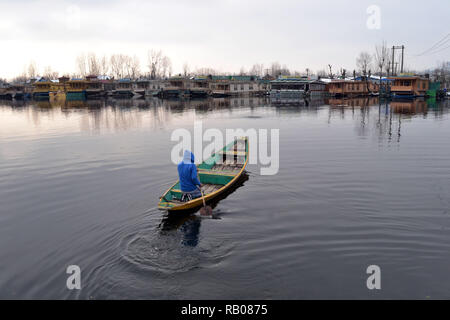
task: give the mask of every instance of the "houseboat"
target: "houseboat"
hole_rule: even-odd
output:
[[[98,98],[102,97],[106,95],[106,93],[104,89],[103,82],[95,75],[90,75],[86,77],[87,84],[86,82],[86,98]]]
[[[270,85],[270,80],[266,79],[258,79],[258,95],[267,95],[270,91],[271,86]]]
[[[326,88],[327,88],[326,83],[320,80],[309,80],[307,84],[306,85],[306,94],[312,97],[313,96],[321,96],[328,92],[327,91]]]
[[[270,82],[270,97],[274,99],[300,99],[304,97],[307,90],[308,80],[304,78],[290,77],[279,77],[279,78]]]
[[[52,82],[43,78],[33,83],[33,90],[32,97],[35,99],[48,99],[49,97],[49,93],[51,88]]]
[[[415,97],[426,96],[428,90],[430,86],[430,79],[417,76],[398,76],[396,77],[389,77],[390,80],[392,80],[390,89],[391,93],[394,97]]]
[[[164,98],[170,98],[187,97],[191,94],[189,93],[190,87],[190,79],[179,76],[175,76],[167,80],[166,83],[165,87],[163,88],[161,92],[161,96]]]
[[[252,96],[256,95],[259,91],[259,85],[257,81],[257,77],[255,76],[231,76],[230,83],[230,94],[234,96]]]
[[[164,87],[164,80],[154,79],[152,80],[147,80],[149,81],[148,88],[146,91],[145,95],[148,96],[159,96]]]
[[[196,77],[192,78],[189,84],[189,95],[192,97],[205,97],[210,93],[209,84],[209,78],[205,76],[199,76],[201,77]]]
[[[103,92],[104,96],[112,96],[115,89],[115,83],[114,78],[112,78],[106,75],[101,75],[96,78],[101,82],[104,93]]]
[[[74,78],[72,79],[67,81],[65,86],[66,88],[66,99],[69,100],[85,100],[86,98],[86,91],[88,87],[88,81],[82,79]]]
[[[144,97],[149,88],[150,84],[149,80],[143,79],[138,79],[134,84],[134,90],[135,94],[139,97]]]
[[[68,79],[70,78],[62,76],[64,77],[61,77],[57,80],[52,80],[52,85],[51,83],[49,94],[49,98],[50,102],[61,102],[66,100],[67,84]]]
[[[369,81],[363,81],[341,80],[333,80],[327,84],[327,88],[329,93],[333,96],[340,97],[345,97],[364,96],[379,92],[379,84]]]
[[[231,94],[230,85],[231,77],[227,76],[211,76],[211,79],[209,85],[209,91],[212,96],[217,97],[223,97],[230,96]]]
[[[115,90],[113,90],[113,97],[118,98],[130,98],[134,96],[135,94],[133,86],[132,80],[127,78],[125,79],[121,79],[116,82],[115,86]]]
[[[9,100],[13,98],[13,96],[11,92],[10,91],[10,86],[7,84],[0,83],[0,99],[5,99]]]

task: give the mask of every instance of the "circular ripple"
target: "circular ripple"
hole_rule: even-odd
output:
[[[136,268],[141,270],[162,272],[163,273],[175,273],[184,272],[201,267],[207,267],[221,262],[231,251],[231,246],[225,242],[215,239],[200,238],[200,229],[201,219],[192,219],[185,222],[175,230],[164,230],[157,228],[137,230],[136,232],[129,234],[122,239],[120,246],[121,258]]]

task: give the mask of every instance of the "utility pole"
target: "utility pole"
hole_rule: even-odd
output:
[[[403,45],[401,46],[393,46],[392,49],[392,75],[394,75],[394,67],[396,64],[394,60],[395,58],[395,50],[400,49],[402,50],[401,59],[401,64],[400,73],[403,73],[404,61],[404,52],[405,46]],[[396,70],[395,73],[396,75]]]
[[[403,73],[404,59],[404,45],[400,46],[402,47],[402,53],[401,68],[401,73]]]
[[[391,59],[392,64],[392,68],[391,70],[393,76],[394,74],[394,64],[395,54],[394,56],[395,50],[395,46],[393,46],[392,49],[392,61]]]

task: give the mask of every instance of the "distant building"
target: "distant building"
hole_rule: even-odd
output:
[[[392,81],[391,84],[391,93],[397,96],[425,96],[430,86],[430,79],[418,76],[397,76],[387,78]]]
[[[343,80],[333,80],[327,84],[327,89],[330,94],[334,96],[353,96],[368,95],[372,93],[379,93],[379,85],[374,82]]]

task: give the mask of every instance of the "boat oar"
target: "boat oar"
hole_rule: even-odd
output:
[[[203,190],[200,188],[199,188],[201,192],[202,196],[203,203],[203,207],[200,210],[200,215],[204,216],[208,216],[212,215],[212,209],[211,207],[206,205],[205,199],[204,197]]]

